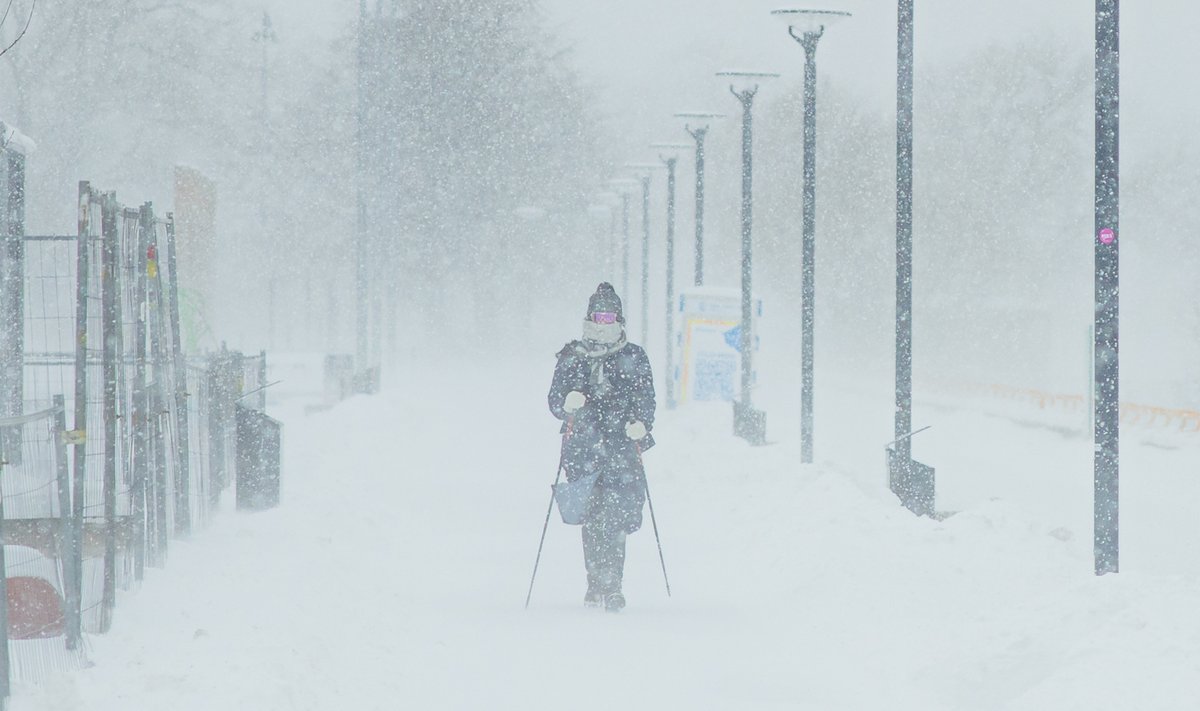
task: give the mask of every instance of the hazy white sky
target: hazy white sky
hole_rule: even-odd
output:
[[[574,49],[578,67],[603,90],[604,108],[616,126],[636,137],[634,143],[684,137],[668,117],[675,111],[700,107],[732,113],[738,106],[711,73],[722,68],[759,69],[783,73],[784,81],[763,92],[767,101],[771,92],[794,91],[802,78],[803,53],[769,11],[782,7],[804,7],[851,11],[853,17],[829,28],[817,54],[821,79],[839,83],[886,111],[895,106],[896,2],[892,0],[832,0],[824,4],[790,4],[777,0],[542,0],[551,24]],[[1151,3],[1124,3],[1122,18],[1122,62],[1125,129],[1136,132],[1138,122],[1179,126],[1188,124],[1200,105],[1194,83],[1177,79],[1190,75],[1200,58],[1192,29],[1200,25],[1200,7],[1184,0],[1156,0]],[[1017,42],[1023,35],[1049,42],[1078,43],[1089,54],[1094,40],[1094,0],[916,0],[917,69],[960,58],[979,47]]]
[[[896,0],[833,0],[820,4],[793,4],[778,0],[541,0],[549,25],[573,51],[575,66],[601,96],[600,110],[633,145],[686,138],[669,117],[677,110],[709,109],[731,113],[738,107],[712,72],[729,67],[782,72],[784,80],[764,90],[763,101],[783,91],[794,91],[802,76],[803,53],[769,12],[780,7],[808,7],[851,11],[854,16],[828,29],[817,56],[821,78],[849,89],[883,111],[890,111],[894,104]],[[1187,78],[1200,63],[1200,47],[1191,30],[1200,25],[1200,4],[1182,0],[1122,4],[1122,64],[1123,130],[1128,134],[1183,130],[1200,110],[1200,90]],[[1074,43],[1090,53],[1094,34],[1094,0],[916,0],[917,70],[959,58],[986,45],[1014,43],[1025,35],[1043,41]],[[357,0],[246,0],[248,14],[269,6],[283,42],[300,43],[328,40],[342,32],[357,11]]]

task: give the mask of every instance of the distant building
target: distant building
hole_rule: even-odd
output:
[[[176,165],[174,193],[176,240],[180,295],[181,325],[185,351],[196,352],[210,333],[206,305],[213,302],[216,279],[215,268],[217,189],[216,183],[194,168]]]

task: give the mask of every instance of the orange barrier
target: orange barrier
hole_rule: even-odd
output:
[[[939,383],[940,389],[947,389],[959,394],[969,392],[974,395],[1034,406],[1041,410],[1054,411],[1075,414],[1084,414],[1088,405],[1087,398],[1082,395],[1053,393],[1030,388],[1022,388],[1000,384],[962,383]],[[1200,433],[1200,411],[1189,409],[1150,406],[1133,403],[1120,403],[1120,424],[1136,427],[1154,428],[1189,434]]]

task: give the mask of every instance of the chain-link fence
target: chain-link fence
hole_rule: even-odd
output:
[[[0,684],[7,693],[8,679],[35,680],[57,671],[79,668],[84,660],[78,637],[73,635],[79,610],[71,585],[70,541],[73,534],[66,449],[64,440],[65,416],[62,396],[53,398],[53,407],[24,415],[0,419],[12,435],[0,443],[0,521],[4,543],[0,553],[0,569],[7,592],[7,605],[0,605],[0,629],[6,631],[8,645],[0,645]],[[12,441],[19,442],[17,450],[8,448]]]
[[[212,355],[185,357],[181,346],[174,221],[171,215],[159,216],[149,202],[136,209],[121,205],[114,194],[80,182],[75,235],[27,235],[24,228],[24,156],[0,149],[0,312],[10,317],[0,322],[0,553],[0,575],[7,576],[7,605],[0,604],[0,688],[0,708],[12,678],[33,682],[50,672],[83,664],[87,635],[110,629],[119,593],[140,583],[146,567],[166,564],[171,539],[190,535],[194,527],[208,522],[233,483],[255,494],[253,508],[275,505],[279,489],[279,424],[265,415],[266,353],[248,357],[224,348]]]

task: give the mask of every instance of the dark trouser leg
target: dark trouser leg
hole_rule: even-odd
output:
[[[590,515],[583,525],[583,542],[585,563],[588,574],[589,591],[605,594],[621,591],[626,543],[626,535],[621,522],[616,499],[611,491],[598,488]]]

